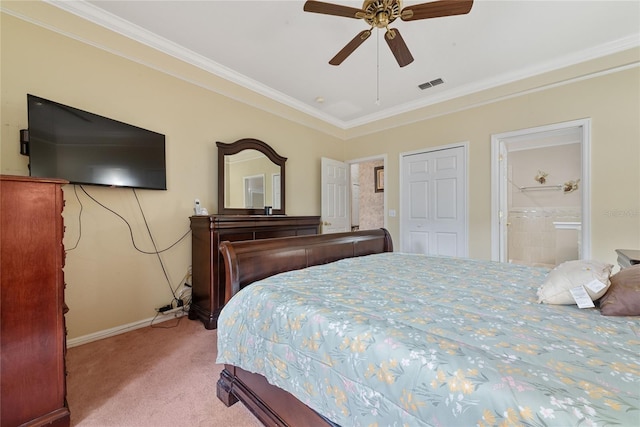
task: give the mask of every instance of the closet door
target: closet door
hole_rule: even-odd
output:
[[[430,255],[467,256],[466,181],[466,158],[464,145],[455,147],[404,155],[402,159],[401,204],[401,247],[403,252],[422,253]]]

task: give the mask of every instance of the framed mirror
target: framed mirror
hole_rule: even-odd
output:
[[[276,153],[268,144],[256,139],[246,138],[230,143],[217,142],[218,152],[218,214],[255,215],[264,215],[266,206],[272,206],[271,213],[275,215],[285,215],[285,163],[287,159]]]

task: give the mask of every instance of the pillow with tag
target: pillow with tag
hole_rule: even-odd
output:
[[[610,277],[611,285],[608,291],[600,300],[600,310],[602,315],[609,316],[640,316],[640,264],[620,270],[620,271]]]
[[[593,302],[605,294],[610,285],[610,276],[613,265],[595,260],[573,260],[567,261],[557,266],[548,273],[544,283],[538,290],[537,294],[539,303],[568,305],[577,304],[571,293],[571,289],[582,285]]]

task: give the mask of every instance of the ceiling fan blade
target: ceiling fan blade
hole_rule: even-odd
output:
[[[337,66],[341,64],[345,59],[371,35],[371,29],[360,32],[356,37],[355,37],[339,52],[329,61],[329,64]]]
[[[431,2],[409,6],[402,9],[400,17],[404,21],[408,21],[425,19],[458,15],[461,15],[469,13],[473,5],[473,0],[439,0]]]
[[[403,67],[415,61],[402,37],[397,29],[389,29],[385,34],[385,39],[389,47],[396,59],[400,67]]]
[[[361,9],[354,8],[335,4],[309,0],[305,2],[303,10],[307,12],[326,14],[330,15],[348,17],[358,19],[362,18],[365,14]]]

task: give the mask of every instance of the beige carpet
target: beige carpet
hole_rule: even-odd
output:
[[[228,408],[216,398],[216,383],[223,366],[215,364],[217,335],[215,330],[206,330],[201,322],[182,317],[105,339],[68,349],[66,360],[67,366],[67,397],[70,410],[72,426],[89,427],[129,426],[136,427],[224,426],[243,427],[263,426],[240,402]]]

